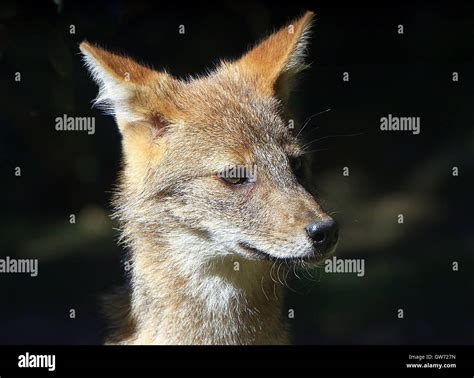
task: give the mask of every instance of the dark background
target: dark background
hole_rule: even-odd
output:
[[[99,296],[123,280],[120,262],[124,251],[116,245],[117,233],[110,218],[110,195],[120,162],[120,136],[111,118],[90,107],[97,90],[81,63],[77,45],[84,39],[124,52],[159,69],[163,68],[180,77],[203,72],[222,58],[237,58],[253,43],[309,8],[317,13],[309,57],[313,67],[303,74],[291,105],[302,121],[326,109],[332,110],[313,117],[304,132],[308,140],[330,136],[311,145],[316,150],[311,171],[318,198],[342,225],[337,257],[365,259],[365,277],[359,278],[351,274],[328,274],[321,268],[314,272],[314,281],[293,281],[287,306],[295,310],[295,318],[291,320],[296,343],[327,344],[395,344],[474,343],[473,224],[472,220],[473,116],[474,8],[467,2],[396,2],[384,5],[356,2],[352,5],[314,1],[268,2],[94,1],[44,1],[26,2],[6,0],[0,6],[0,143],[2,198],[0,225],[0,256],[39,259],[39,276],[0,274],[0,344],[27,343],[81,344],[102,342],[104,323],[99,311]],[[421,116],[421,134],[379,131],[380,117],[388,115]],[[66,113],[70,116],[96,116],[96,133],[55,131],[55,118]],[[350,82],[342,82],[342,72],[350,72]],[[20,165],[23,176],[15,178],[14,169]],[[185,24],[186,35],[178,34],[178,25]],[[405,224],[397,224],[397,214],[404,214]],[[397,309],[404,309],[405,319],[397,319]],[[459,72],[459,82],[452,82],[452,71]],[[344,166],[350,167],[350,177],[341,175]],[[452,177],[452,166],[459,167],[459,177]],[[14,82],[15,72],[21,72],[22,82]],[[69,214],[76,214],[76,224],[69,224]],[[76,319],[69,319],[69,309],[76,309]],[[452,271],[453,260],[459,262],[459,272]],[[404,35],[397,34],[398,24],[404,25]],[[71,23],[77,33],[69,34]]]

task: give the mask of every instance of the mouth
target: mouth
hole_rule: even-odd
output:
[[[272,255],[245,242],[238,242],[239,247],[240,247],[247,252],[253,257],[260,260],[275,261],[293,263],[299,263],[303,262],[314,263],[319,261],[323,257],[319,254],[314,252],[310,254],[305,256],[291,257],[277,257]]]

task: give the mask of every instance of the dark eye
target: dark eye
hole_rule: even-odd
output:
[[[231,177],[219,176],[220,179],[228,184],[233,185],[238,185],[245,184],[248,180],[248,178],[246,177]]]
[[[290,158],[290,165],[292,170],[296,176],[300,175],[302,172],[302,159],[299,157],[292,157],[294,158]]]
[[[229,185],[233,186],[237,186],[242,185],[256,181],[256,165],[250,166],[239,165],[237,166],[230,166],[223,169],[217,172],[217,177],[222,181]]]

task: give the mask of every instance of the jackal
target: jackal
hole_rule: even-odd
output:
[[[111,53],[87,42],[80,45],[85,64],[100,87],[96,102],[114,116],[122,137],[124,163],[118,191],[114,199],[115,215],[121,224],[122,238],[130,252],[130,284],[127,290],[117,292],[108,311],[114,321],[108,343],[121,344],[281,344],[290,342],[282,306],[283,288],[275,284],[270,273],[273,264],[280,263],[284,269],[317,262],[334,249],[338,236],[337,226],[299,182],[294,172],[303,153],[300,142],[290,127],[286,105],[295,74],[307,66],[304,61],[313,14],[308,12],[269,36],[236,61],[223,61],[209,74],[184,80],[178,79],[163,71],[156,71],[127,57]]]

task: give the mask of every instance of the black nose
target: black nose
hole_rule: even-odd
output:
[[[337,242],[338,238],[338,228],[337,223],[331,218],[326,220],[320,221],[316,221],[311,223],[306,227],[306,231],[308,235],[313,241],[315,245],[323,247],[329,247],[333,245]]]

